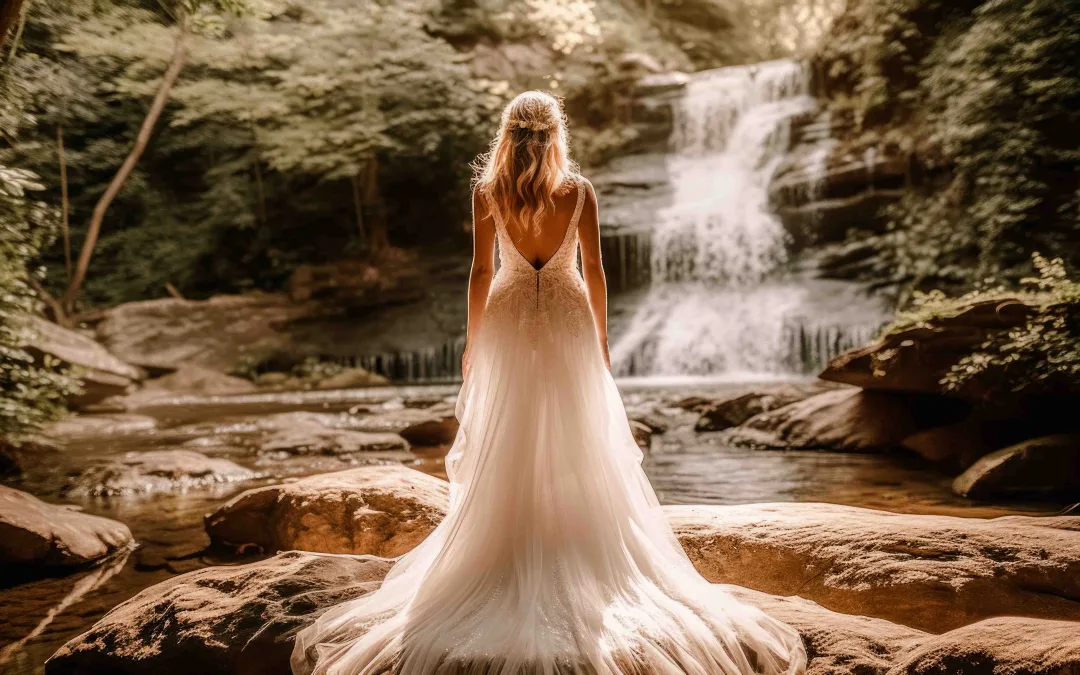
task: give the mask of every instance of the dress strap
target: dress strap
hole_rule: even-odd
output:
[[[573,179],[575,183],[577,192],[577,200],[573,216],[567,231],[567,238],[572,230],[576,232],[581,214],[583,210],[585,191],[583,187],[583,180],[581,176],[575,175]]]

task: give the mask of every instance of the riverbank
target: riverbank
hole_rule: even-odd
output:
[[[403,464],[440,477],[446,444],[346,452],[352,434],[398,432],[425,419],[443,417],[457,389],[453,385],[251,394],[210,397],[174,397],[126,414],[77,417],[62,424],[68,436],[56,439],[56,448],[33,459],[14,486],[50,502],[73,503],[88,513],[122,522],[128,526],[139,547],[96,568],[68,576],[38,579],[1,589],[0,639],[6,646],[34,635],[9,656],[4,672],[35,673],[58,646],[85,629],[115,605],[147,587],[186,572],[245,560],[211,548],[202,518],[242,491],[304,476],[377,463]],[[917,514],[947,514],[980,517],[1056,512],[1062,503],[983,503],[956,497],[949,488],[950,479],[920,458],[895,454],[862,455],[814,451],[774,452],[734,446],[724,441],[724,433],[695,431],[700,414],[677,405],[693,398],[725,399],[761,387],[761,383],[628,381],[621,384],[630,415],[655,429],[643,464],[662,501],[668,504],[734,504],[815,501]],[[196,452],[214,460],[226,460],[252,473],[240,481],[224,480],[153,492],[119,489],[117,474],[100,472],[126,457],[173,451]],[[305,429],[319,439],[320,452],[287,451],[287,446],[314,448],[313,441],[296,435]],[[290,442],[280,438],[281,428],[294,430]],[[813,386],[807,381],[796,381],[793,386]]]

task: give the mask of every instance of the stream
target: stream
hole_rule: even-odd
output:
[[[69,477],[92,463],[128,452],[174,448],[190,440],[193,426],[204,436],[225,438],[241,426],[266,415],[295,411],[339,412],[388,406],[419,407],[454,397],[457,388],[454,384],[204,398],[182,398],[137,412],[157,419],[157,428],[70,439],[59,452],[47,453],[12,485],[48,501],[75,503],[85,511],[122,521],[131,528],[139,548],[89,570],[58,578],[4,579],[0,587],[0,672],[7,674],[41,673],[48,657],[67,640],[83,631],[113,607],[147,587],[176,575],[208,566],[252,561],[210,551],[202,517],[239,492],[294,477],[342,469],[365,463],[403,462],[425,472],[444,476],[443,457],[447,448],[414,448],[408,453],[365,453],[345,458],[318,456],[266,459],[239,448],[212,452],[260,473],[258,479],[183,492],[104,498],[62,498]],[[825,452],[773,452],[733,447],[724,443],[722,433],[697,433],[692,429],[697,416],[673,406],[688,395],[714,397],[743,393],[755,383],[682,378],[652,379],[619,381],[630,415],[644,411],[663,417],[669,428],[654,436],[643,463],[662,503],[732,504],[760,502],[819,501],[896,511],[989,517],[1017,513],[1044,513],[1058,510],[1058,504],[982,504],[956,497],[949,489],[950,479],[923,462],[906,455],[860,455]]]

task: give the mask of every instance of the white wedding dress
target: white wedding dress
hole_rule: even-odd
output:
[[[559,250],[538,272],[519,252],[502,223],[496,223],[500,266],[492,282],[482,326],[471,349],[472,364],[457,401],[460,430],[446,461],[451,497],[449,514],[422,544],[399,559],[378,591],[331,608],[297,636],[292,662],[294,673],[440,675],[792,675],[803,672],[806,655],[795,630],[740,602],[702,578],[683,552],[641,467],[642,454],[634,441],[618,391],[604,363],[577,262],[577,226],[586,192],[577,178],[578,203]]]

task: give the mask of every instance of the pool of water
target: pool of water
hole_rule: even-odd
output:
[[[145,588],[173,576],[210,565],[250,562],[209,552],[202,517],[239,492],[287,478],[347,468],[358,463],[400,461],[435,475],[443,475],[444,448],[415,448],[411,453],[373,453],[347,460],[324,457],[302,457],[283,461],[262,459],[242,448],[224,456],[261,474],[257,480],[205,489],[133,497],[62,499],[61,491],[71,475],[93,463],[125,452],[176,447],[187,438],[176,430],[193,422],[226,434],[231,424],[269,414],[292,411],[346,411],[358,405],[381,405],[399,400],[403,405],[422,405],[455,395],[456,386],[442,385],[227,397],[178,399],[138,412],[158,419],[157,429],[119,434],[88,436],[68,441],[60,451],[43,455],[14,486],[48,501],[74,503],[86,511],[127,523],[139,544],[137,550],[90,570],[62,577],[28,580],[4,579],[0,584],[0,672],[8,674],[42,673],[45,660],[67,640],[85,630],[111,608]],[[723,442],[723,434],[700,434],[692,431],[696,416],[674,406],[680,399],[693,395],[718,396],[753,389],[754,383],[679,379],[664,381],[627,381],[620,383],[629,411],[649,411],[667,421],[668,430],[654,436],[643,464],[662,502],[726,504],[789,501],[818,501],[913,513],[932,513],[986,517],[1016,513],[1048,513],[1061,507],[1056,504],[977,504],[951,494],[949,478],[925,463],[905,455],[858,455],[822,452],[774,452],[733,447]]]

